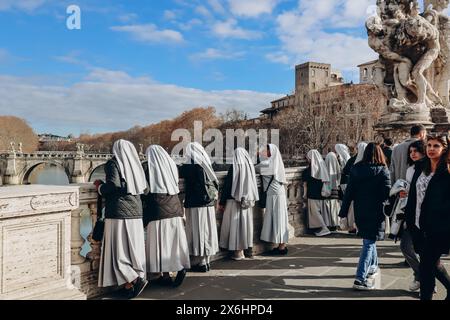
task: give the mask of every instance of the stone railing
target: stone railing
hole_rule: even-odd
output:
[[[101,249],[101,243],[92,240],[91,235],[87,235],[92,229],[97,218],[96,214],[97,196],[95,191],[95,187],[91,184],[79,184],[80,190],[80,207],[72,212],[72,230],[71,243],[72,265],[74,272],[74,277],[79,278],[78,282],[75,278],[74,282],[78,283],[80,290],[90,298],[106,293],[105,289],[97,288],[99,262]],[[289,229],[290,238],[297,237],[303,235],[306,231],[304,215],[303,213],[304,209],[302,198],[303,190],[301,175],[303,168],[287,168],[286,173],[288,182],[287,189],[287,193],[289,212]],[[254,245],[253,249],[255,254],[259,254],[271,248],[271,244],[264,243],[259,240],[263,222],[263,210],[256,207],[254,209]],[[90,220],[88,230],[84,232],[80,229],[82,218],[86,225],[86,219]],[[222,221],[222,214],[217,213],[217,224],[219,235]],[[217,175],[222,186],[226,173],[227,172],[219,172]],[[212,258],[217,260],[222,258],[227,254],[223,251]],[[184,197],[183,182],[180,183],[181,191],[180,197]],[[86,256],[81,255],[81,250],[86,251],[86,244],[89,251]]]

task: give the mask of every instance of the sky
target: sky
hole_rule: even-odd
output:
[[[36,132],[62,135],[86,133],[97,133],[126,130],[137,125],[142,126],[168,119],[194,107],[215,106],[218,113],[234,108],[245,111],[252,117],[258,117],[259,111],[270,106],[270,102],[294,91],[294,65],[309,61],[331,63],[333,68],[343,71],[346,82],[359,82],[357,65],[375,59],[376,55],[368,46],[364,22],[374,9],[376,0],[117,0],[0,0],[0,115],[14,115],[26,119]],[[81,29],[69,30],[66,23],[70,15],[66,12],[68,5],[78,5],[81,12]]]

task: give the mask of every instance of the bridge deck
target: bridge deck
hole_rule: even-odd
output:
[[[356,292],[351,288],[353,283],[360,250],[361,240],[345,234],[337,234],[326,238],[304,237],[293,240],[289,246],[290,251],[288,257],[280,257],[258,256],[254,259],[237,262],[228,260],[217,261],[212,264],[212,271],[206,274],[188,273],[183,285],[177,289],[151,286],[137,299],[144,300],[160,299],[181,300],[211,300],[224,299],[228,300],[257,299],[352,299],[408,300],[418,299],[419,294],[407,291],[412,278],[412,270],[403,265],[403,260],[398,244],[388,241],[378,242],[378,251],[380,258],[381,275],[378,282],[381,289],[368,292]],[[434,299],[444,299],[446,294],[445,289],[438,282],[438,293]],[[100,299],[121,299],[113,294]],[[443,260],[450,271],[450,259]]]

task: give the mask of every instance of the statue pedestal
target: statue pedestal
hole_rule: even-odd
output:
[[[431,132],[435,125],[432,121],[429,108],[424,104],[412,104],[392,99],[386,109],[387,110],[381,117],[378,123],[375,127],[375,129],[378,133],[391,138],[397,143],[400,143],[410,137],[410,131],[412,126],[422,124]]]
[[[450,129],[450,125],[449,121],[450,117],[450,110],[440,106],[429,108],[424,105],[411,104],[407,104],[400,107],[395,105],[391,102],[387,109],[386,113],[383,114],[375,128],[377,132],[387,137],[391,137],[396,143],[400,143],[410,137],[410,130],[412,126],[421,124],[425,126],[429,132],[438,133],[448,133]]]
[[[450,115],[450,110],[443,107],[434,107],[436,108],[431,108],[431,114],[432,120],[435,124],[433,132],[439,133],[448,134],[450,130],[450,121],[449,123]]]

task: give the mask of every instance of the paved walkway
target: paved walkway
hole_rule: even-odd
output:
[[[289,255],[285,257],[257,256],[253,259],[241,261],[222,260],[212,263],[212,271],[205,274],[189,273],[181,287],[176,289],[150,285],[138,299],[143,300],[154,299],[177,300],[194,300],[289,299],[352,299],[415,300],[419,297],[418,293],[412,293],[407,290],[412,279],[412,271],[403,265],[403,259],[398,246],[391,241],[378,242],[381,273],[378,283],[380,289],[368,292],[358,292],[351,289],[353,282],[359,255],[361,240],[346,234],[336,234],[327,238],[305,237],[293,239],[289,246]],[[439,282],[436,300],[445,299],[446,291]],[[443,260],[450,272],[450,259]],[[118,297],[110,296],[102,299],[115,299]]]

